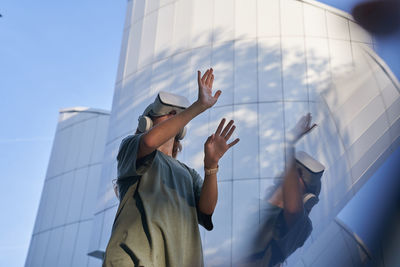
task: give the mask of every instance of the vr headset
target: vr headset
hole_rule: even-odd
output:
[[[153,122],[151,117],[156,117],[166,115],[173,111],[177,114],[181,112],[188,107],[189,107],[190,103],[187,98],[182,96],[166,92],[159,92],[154,102],[149,105],[138,119],[138,131],[142,133],[147,131],[153,126]],[[186,133],[186,127],[182,128],[176,137],[181,140],[185,137]]]
[[[302,179],[306,189],[306,192],[303,197],[303,206],[307,213],[310,213],[311,209],[320,201],[318,197],[320,193],[321,187],[321,178],[323,173],[326,167],[319,162],[303,151],[297,152],[295,157],[296,159],[296,167],[299,172],[300,178]]]

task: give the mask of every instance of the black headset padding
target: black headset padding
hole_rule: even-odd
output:
[[[314,194],[310,193],[305,193],[303,197],[303,204],[305,211],[309,214],[312,208],[319,202],[319,198]]]

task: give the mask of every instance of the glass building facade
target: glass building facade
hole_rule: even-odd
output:
[[[348,14],[315,1],[306,0],[131,0],[127,4],[127,11],[119,65],[101,170],[100,183],[87,252],[99,258],[105,250],[118,204],[111,181],[116,178],[116,156],[121,140],[126,136],[135,132],[138,118],[161,90],[184,95],[192,102],[197,98],[197,71],[213,67],[215,76],[214,88],[223,91],[217,104],[191,121],[178,158],[203,175],[203,145],[206,139],[216,128],[221,118],[234,119],[237,127],[235,135],[241,139],[240,143],[225,154],[219,165],[218,181],[219,193],[218,203],[213,216],[214,230],[209,232],[200,229],[206,266],[230,266],[244,256],[242,251],[252,243],[250,235],[243,234],[248,229],[259,228],[260,206],[265,199],[266,191],[281,174],[286,160],[285,145],[286,134],[303,114],[310,112],[318,126],[297,145],[297,150],[303,150],[325,165],[320,201],[310,214],[314,229],[307,242],[286,261],[291,266],[313,266],[313,256],[323,252],[323,246],[314,246],[321,242],[340,211],[399,144],[400,124],[400,85],[388,67],[373,51],[374,41]]]

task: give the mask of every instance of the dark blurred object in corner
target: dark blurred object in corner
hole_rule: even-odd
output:
[[[373,34],[382,36],[385,35],[390,35],[400,30],[400,0],[375,0],[361,3],[355,6],[352,11],[353,16],[356,21],[363,27],[368,31]]]

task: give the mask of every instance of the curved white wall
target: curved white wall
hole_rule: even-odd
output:
[[[109,113],[102,110],[83,108],[71,108],[61,110],[54,140],[52,150],[37,216],[25,265],[26,267],[31,266],[53,267],[58,266],[97,266],[99,261],[87,255],[88,246],[92,227],[93,211],[96,203],[106,134],[108,127]]]
[[[220,165],[219,180],[219,201],[213,217],[215,228],[210,232],[202,232],[206,266],[231,264],[241,257],[242,249],[248,245],[242,234],[243,228],[258,226],[258,216],[252,217],[272,180],[282,171],[285,159],[284,144],[285,134],[304,113],[311,112],[319,126],[297,146],[317,158],[327,167],[322,182],[321,200],[310,215],[315,229],[306,244],[289,259],[288,263],[296,263],[300,255],[318,238],[340,210],[365,182],[390,151],[398,146],[400,106],[399,84],[387,67],[371,49],[373,42],[370,36],[365,32],[345,13],[313,1],[281,0],[138,0],[128,2],[127,14],[103,167],[101,185],[90,247],[90,251],[105,251],[118,202],[113,193],[111,182],[116,176],[116,155],[121,139],[135,131],[138,117],[161,89],[181,94],[194,101],[197,93],[196,72],[212,66],[215,71],[215,88],[224,91],[215,107],[196,118],[190,123],[187,137],[184,142],[180,160],[195,168],[202,174],[203,143],[222,117],[234,119],[241,142],[225,155]]]

